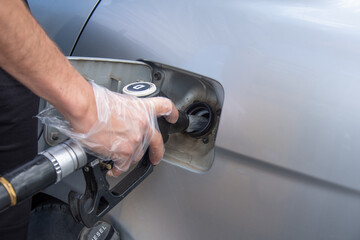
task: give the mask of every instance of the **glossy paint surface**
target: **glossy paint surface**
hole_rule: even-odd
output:
[[[91,12],[99,0],[77,0],[75,5],[73,0],[61,0],[63,1],[49,0],[45,1],[41,0],[28,0],[30,9],[33,15],[42,26],[49,36],[54,40],[65,55],[69,55],[76,41],[78,36]]]

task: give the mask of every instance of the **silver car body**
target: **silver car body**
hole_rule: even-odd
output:
[[[120,231],[124,239],[352,239],[359,239],[360,235],[360,108],[360,5],[357,1],[345,0],[323,1],[257,1],[244,0],[238,1],[162,1],[158,0],[116,1],[109,0],[95,1],[70,1],[52,2],[40,0],[30,0],[30,7],[34,15],[67,55],[116,58],[129,60],[148,59],[192,71],[215,79],[223,84],[225,91],[225,101],[217,140],[216,157],[213,167],[207,173],[196,174],[164,162],[157,167],[154,173],[109,214],[109,218]]]

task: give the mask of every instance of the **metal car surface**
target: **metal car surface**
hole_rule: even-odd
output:
[[[360,58],[360,25],[359,4],[349,0],[321,1],[187,1],[121,1],[101,0],[82,32],[73,51],[73,56],[107,57],[134,60],[141,58],[153,60],[182,68],[217,79],[225,87],[225,101],[218,138],[217,155],[213,168],[206,174],[195,174],[163,162],[149,178],[109,214],[113,222],[121,231],[124,239],[358,239],[360,235],[360,177],[359,173],[360,111],[360,69],[358,65]],[[62,39],[54,39],[61,45]]]

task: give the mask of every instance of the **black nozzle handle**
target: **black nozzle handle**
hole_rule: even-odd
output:
[[[157,119],[158,121],[159,129],[163,139],[163,142],[166,143],[169,137],[169,134],[181,132],[183,132],[188,128],[189,124],[189,119],[188,115],[184,112],[179,110],[179,116],[177,122],[173,124],[170,123],[163,117]]]
[[[100,161],[96,160],[88,164],[82,169],[85,177],[86,185],[85,193],[82,194],[74,191],[70,192],[69,199],[70,210],[74,218],[79,222],[90,228],[115,206],[121,201],[137,186],[153,171],[153,165],[150,161],[148,149],[142,158],[134,169],[130,172],[115,186],[111,189],[109,189],[109,184],[105,177],[107,170],[101,166]],[[168,140],[168,136],[172,133],[185,131],[189,125],[189,120],[187,114],[179,110],[179,116],[178,121],[174,124],[167,122],[163,117],[158,119],[159,128],[163,138],[164,143]]]
[[[112,193],[117,196],[122,196],[120,197],[124,198],[137,186],[153,171],[153,165],[150,160],[148,151],[146,151],[146,152],[135,168],[135,169],[131,171],[128,175],[125,176],[124,179],[111,189]]]
[[[134,169],[129,173],[115,186],[111,189],[109,189],[109,185],[105,177],[107,170],[102,167],[100,161],[96,160],[88,164],[83,168],[86,184],[85,194],[81,194],[77,192],[71,191],[69,194],[69,203],[72,216],[79,222],[90,228],[123,199],[137,186],[153,171],[153,166],[149,159],[148,150]]]

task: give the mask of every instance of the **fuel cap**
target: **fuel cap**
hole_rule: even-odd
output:
[[[115,229],[115,228],[108,223],[103,221],[98,221],[92,228],[88,228],[84,226],[80,233],[79,232],[78,240],[120,240],[120,236],[118,232]]]
[[[136,83],[131,83],[125,86],[122,91],[125,94],[134,96],[139,97],[145,97],[156,96],[158,92],[157,89],[156,85],[150,82],[134,82]]]

